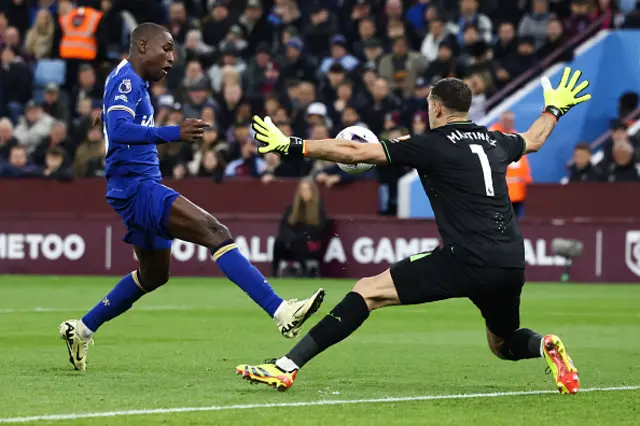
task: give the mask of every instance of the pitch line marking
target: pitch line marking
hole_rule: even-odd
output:
[[[225,405],[202,407],[183,407],[129,410],[85,413],[56,414],[25,417],[0,418],[0,423],[21,423],[41,421],[48,421],[71,420],[139,415],[169,414],[178,413],[224,411],[233,410],[261,409],[337,405],[384,403],[462,399],[489,398],[511,396],[519,396],[557,394],[556,390],[534,390],[527,391],[442,395],[434,395],[407,397],[392,397],[369,399],[305,401],[296,402],[274,403],[231,405]],[[592,392],[623,391],[640,390],[640,386],[620,386],[616,387],[599,387],[583,389],[579,393]]]

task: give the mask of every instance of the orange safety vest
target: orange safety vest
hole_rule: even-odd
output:
[[[526,196],[526,190],[527,184],[531,183],[532,179],[528,159],[524,155],[519,161],[509,164],[507,168],[506,175],[509,196],[512,202],[521,202],[525,200]]]
[[[97,42],[95,35],[102,13],[92,8],[84,7],[73,9],[69,14],[60,17],[59,21],[62,32],[62,37],[59,50],[60,57],[64,59],[93,60],[96,58],[98,49]]]

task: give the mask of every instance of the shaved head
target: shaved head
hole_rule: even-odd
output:
[[[143,23],[137,26],[132,33],[131,40],[131,45],[137,45],[141,41],[148,41],[157,36],[169,32],[166,28],[160,25],[153,23]]]

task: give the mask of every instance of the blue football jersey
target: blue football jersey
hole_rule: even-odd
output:
[[[104,135],[106,147],[106,160],[105,175],[106,179],[117,178],[131,178],[161,180],[157,146],[152,142],[127,143],[119,142],[109,135],[109,113],[113,111],[123,111],[133,116],[133,124],[150,127],[154,127],[154,111],[148,90],[149,84],[136,74],[132,66],[127,60],[123,60],[108,76],[105,85],[102,114]]]

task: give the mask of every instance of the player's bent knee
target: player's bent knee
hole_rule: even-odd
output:
[[[393,298],[389,296],[382,283],[380,282],[379,277],[366,277],[368,278],[363,278],[357,281],[352,291],[361,295],[365,301],[370,311],[390,305],[397,304]]]
[[[144,289],[149,292],[154,290],[162,286],[168,282],[170,278],[170,274],[169,271],[154,271],[151,273],[141,273],[141,284]]]
[[[227,227],[221,223],[214,217],[212,215],[208,215],[206,221],[206,227],[211,234],[211,246],[213,247],[218,245],[227,240],[232,239],[231,233]]]

